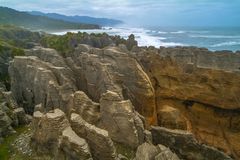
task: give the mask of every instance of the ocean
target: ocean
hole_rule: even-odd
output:
[[[129,34],[134,34],[136,39],[138,42],[139,46],[153,46],[158,47],[163,46],[167,47],[184,46],[194,46],[207,48],[212,51],[221,50],[228,50],[235,51],[240,50],[240,27],[144,27],[140,28],[128,27],[103,27],[102,29],[92,30],[72,30],[60,32],[55,32],[52,34],[62,35],[68,32],[77,32],[98,33],[102,33],[104,32],[110,35],[119,35],[124,38],[128,38]]]

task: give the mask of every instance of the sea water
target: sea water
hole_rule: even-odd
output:
[[[158,47],[163,46],[167,47],[184,46],[194,46],[207,48],[212,51],[219,50],[228,50],[235,51],[240,50],[240,27],[143,27],[139,28],[133,27],[103,27],[102,29],[90,30],[72,30],[70,31],[56,32],[52,34],[62,35],[68,32],[77,32],[98,33],[102,33],[104,32],[110,35],[119,35],[124,38],[127,39],[130,34],[134,34],[136,39],[138,42],[139,46],[153,46]]]

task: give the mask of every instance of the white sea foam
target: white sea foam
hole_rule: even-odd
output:
[[[235,36],[221,35],[190,35],[190,37],[195,38],[207,38],[222,39],[239,39],[240,37],[240,36]]]
[[[175,34],[183,34],[187,32],[185,31],[173,31],[175,32],[170,32],[168,33]]]
[[[166,42],[161,41],[167,39],[166,37],[158,36],[154,36],[149,34],[149,32],[152,32],[152,31],[144,29],[145,28],[125,28],[123,27],[119,28],[105,27],[101,29],[87,30],[70,30],[62,32],[56,32],[51,34],[62,35],[63,35],[67,33],[67,32],[71,32],[76,33],[80,31],[80,32],[95,33],[102,33],[104,32],[110,35],[118,35],[126,39],[127,39],[130,34],[134,34],[136,39],[138,42],[139,46],[153,46],[157,47],[164,46],[169,47],[178,46],[182,46],[186,45],[181,43],[167,42]],[[155,31],[153,32],[155,33],[167,34],[167,32]],[[179,31],[175,33],[181,33],[181,31]]]
[[[210,46],[213,47],[218,47],[227,46],[231,46],[240,45],[240,42],[231,41],[229,42],[225,42],[212,45]]]
[[[158,31],[159,34],[167,34],[169,32]]]

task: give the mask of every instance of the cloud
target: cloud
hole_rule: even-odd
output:
[[[239,0],[170,0],[69,0],[4,0],[0,0],[0,5],[7,6],[18,10],[27,11],[33,11],[31,10],[46,12],[52,12],[64,14],[69,15],[88,15],[98,17],[118,18],[130,23],[135,24],[147,24],[152,25],[161,24],[159,25],[167,24],[165,25],[171,24],[172,25],[177,24],[181,25],[188,24],[187,21],[198,24],[204,23],[204,18],[208,24],[212,22],[209,20],[214,20],[214,24],[215,22],[224,24],[224,21],[228,23],[231,18],[231,23],[238,24],[240,23],[238,18],[240,18],[240,4]],[[219,19],[219,15],[224,16]]]

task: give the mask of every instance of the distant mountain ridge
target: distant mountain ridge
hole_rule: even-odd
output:
[[[35,15],[30,14],[26,12],[22,12],[6,7],[1,7],[0,5],[0,24],[14,25],[26,28],[33,30],[41,30],[46,31],[57,30],[76,29],[98,29],[99,27],[98,25],[90,24],[79,23],[69,22],[61,20],[50,18],[45,16]]]
[[[124,23],[123,21],[114,19],[104,18],[98,18],[87,16],[77,16],[79,15],[73,16],[68,16],[60,14],[54,13],[45,13],[37,11],[30,11],[32,12],[27,12],[32,15],[44,16],[55,19],[62,20],[70,22],[79,23],[96,24],[102,26],[111,26],[118,25]]]

